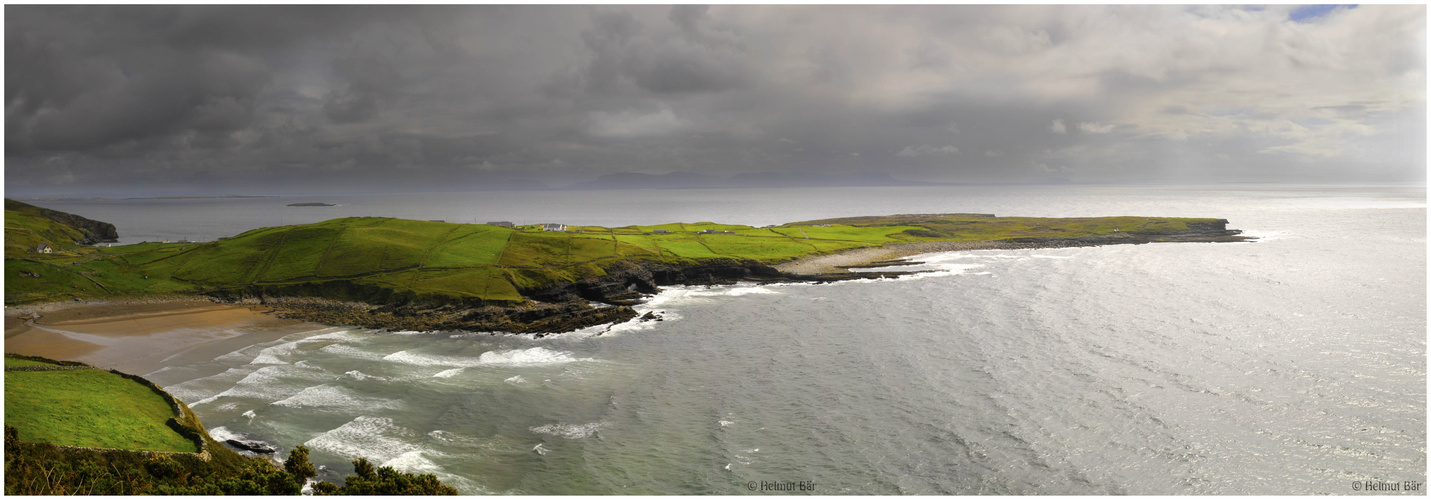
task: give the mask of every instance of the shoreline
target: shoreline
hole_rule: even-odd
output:
[[[320,324],[278,317],[263,308],[248,305],[224,303],[203,297],[188,297],[46,303],[5,307],[5,352],[81,362],[97,367],[144,375],[164,368],[170,360],[208,359],[258,343],[274,340],[293,333],[327,327]]]
[[[439,330],[548,334],[631,320],[637,313],[629,306],[660,290],[660,286],[733,284],[741,281],[814,283],[915,274],[919,271],[857,271],[852,269],[909,265],[899,259],[915,255],[956,251],[1038,249],[1160,242],[1212,242],[1245,241],[1251,238],[1229,231],[1206,234],[1179,234],[1151,237],[1124,235],[1060,239],[1036,238],[989,241],[933,241],[851,249],[793,260],[771,266],[750,261],[713,261],[684,266],[648,265],[634,260],[611,267],[607,276],[532,291],[528,303],[515,306],[454,307],[447,305],[400,304],[386,305],[308,297],[245,295],[228,297],[184,296],[41,303],[5,307],[5,352],[80,361],[96,366],[141,374],[154,372],[174,356],[218,355],[297,332],[336,326],[382,329]],[[608,304],[593,307],[591,301]]]

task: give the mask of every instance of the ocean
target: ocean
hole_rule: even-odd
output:
[[[123,242],[189,239],[201,242],[259,227],[363,214],[474,223],[498,220],[606,225],[709,221],[761,225],[839,216],[963,212],[1034,216],[1124,215],[1218,217],[1260,239],[1252,243],[1172,243],[1079,248],[953,252],[914,257],[927,274],[837,283],[669,287],[637,308],[662,314],[664,321],[608,325],[544,338],[471,332],[383,332],[337,326],[299,333],[203,361],[143,374],[191,405],[215,437],[242,436],[287,448],[305,443],[324,480],[340,481],[358,456],[408,472],[432,473],[467,494],[1350,494],[1372,483],[1426,482],[1426,194],[1424,186],[1017,186],[400,194],[239,199],[34,201],[39,205],[117,224]],[[305,200],[337,203],[336,207],[286,207]]]

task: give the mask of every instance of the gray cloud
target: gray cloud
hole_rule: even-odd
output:
[[[1283,5],[1256,10],[1206,6],[601,6],[18,6],[6,7],[6,186],[17,193],[58,194],[112,191],[463,189],[529,178],[561,185],[615,172],[884,172],[905,179],[940,181],[1035,181],[1055,176],[1086,181],[1327,180],[1423,180],[1425,175],[1425,7],[1363,6],[1293,23]]]

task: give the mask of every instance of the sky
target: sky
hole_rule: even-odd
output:
[[[670,6],[99,6],[9,5],[5,7],[5,188],[7,196],[106,196],[482,190],[534,181],[561,187],[620,172],[730,175],[749,172],[880,173],[906,181],[972,183],[1424,182],[1426,177],[1426,11],[1424,5],[1274,6],[766,6],[758,5]]]

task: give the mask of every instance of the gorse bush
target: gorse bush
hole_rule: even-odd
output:
[[[308,448],[300,446],[292,450],[281,468],[266,459],[240,457],[228,450],[217,451],[227,459],[205,461],[192,454],[159,455],[151,453],[63,448],[46,443],[20,442],[14,427],[5,426],[5,495],[298,495],[306,481],[316,475],[316,469],[308,460]],[[314,494],[358,495],[389,494],[415,495],[458,494],[454,488],[441,484],[433,474],[416,475],[400,472],[390,467],[374,468],[365,458],[354,461],[356,474],[347,478],[343,487],[327,482],[314,483]]]
[[[315,494],[348,495],[456,495],[457,491],[453,487],[444,485],[432,474],[414,475],[397,471],[391,467],[382,467],[375,469],[364,457],[353,461],[356,474],[345,478],[345,484],[341,487],[325,482],[319,482],[314,485]]]

